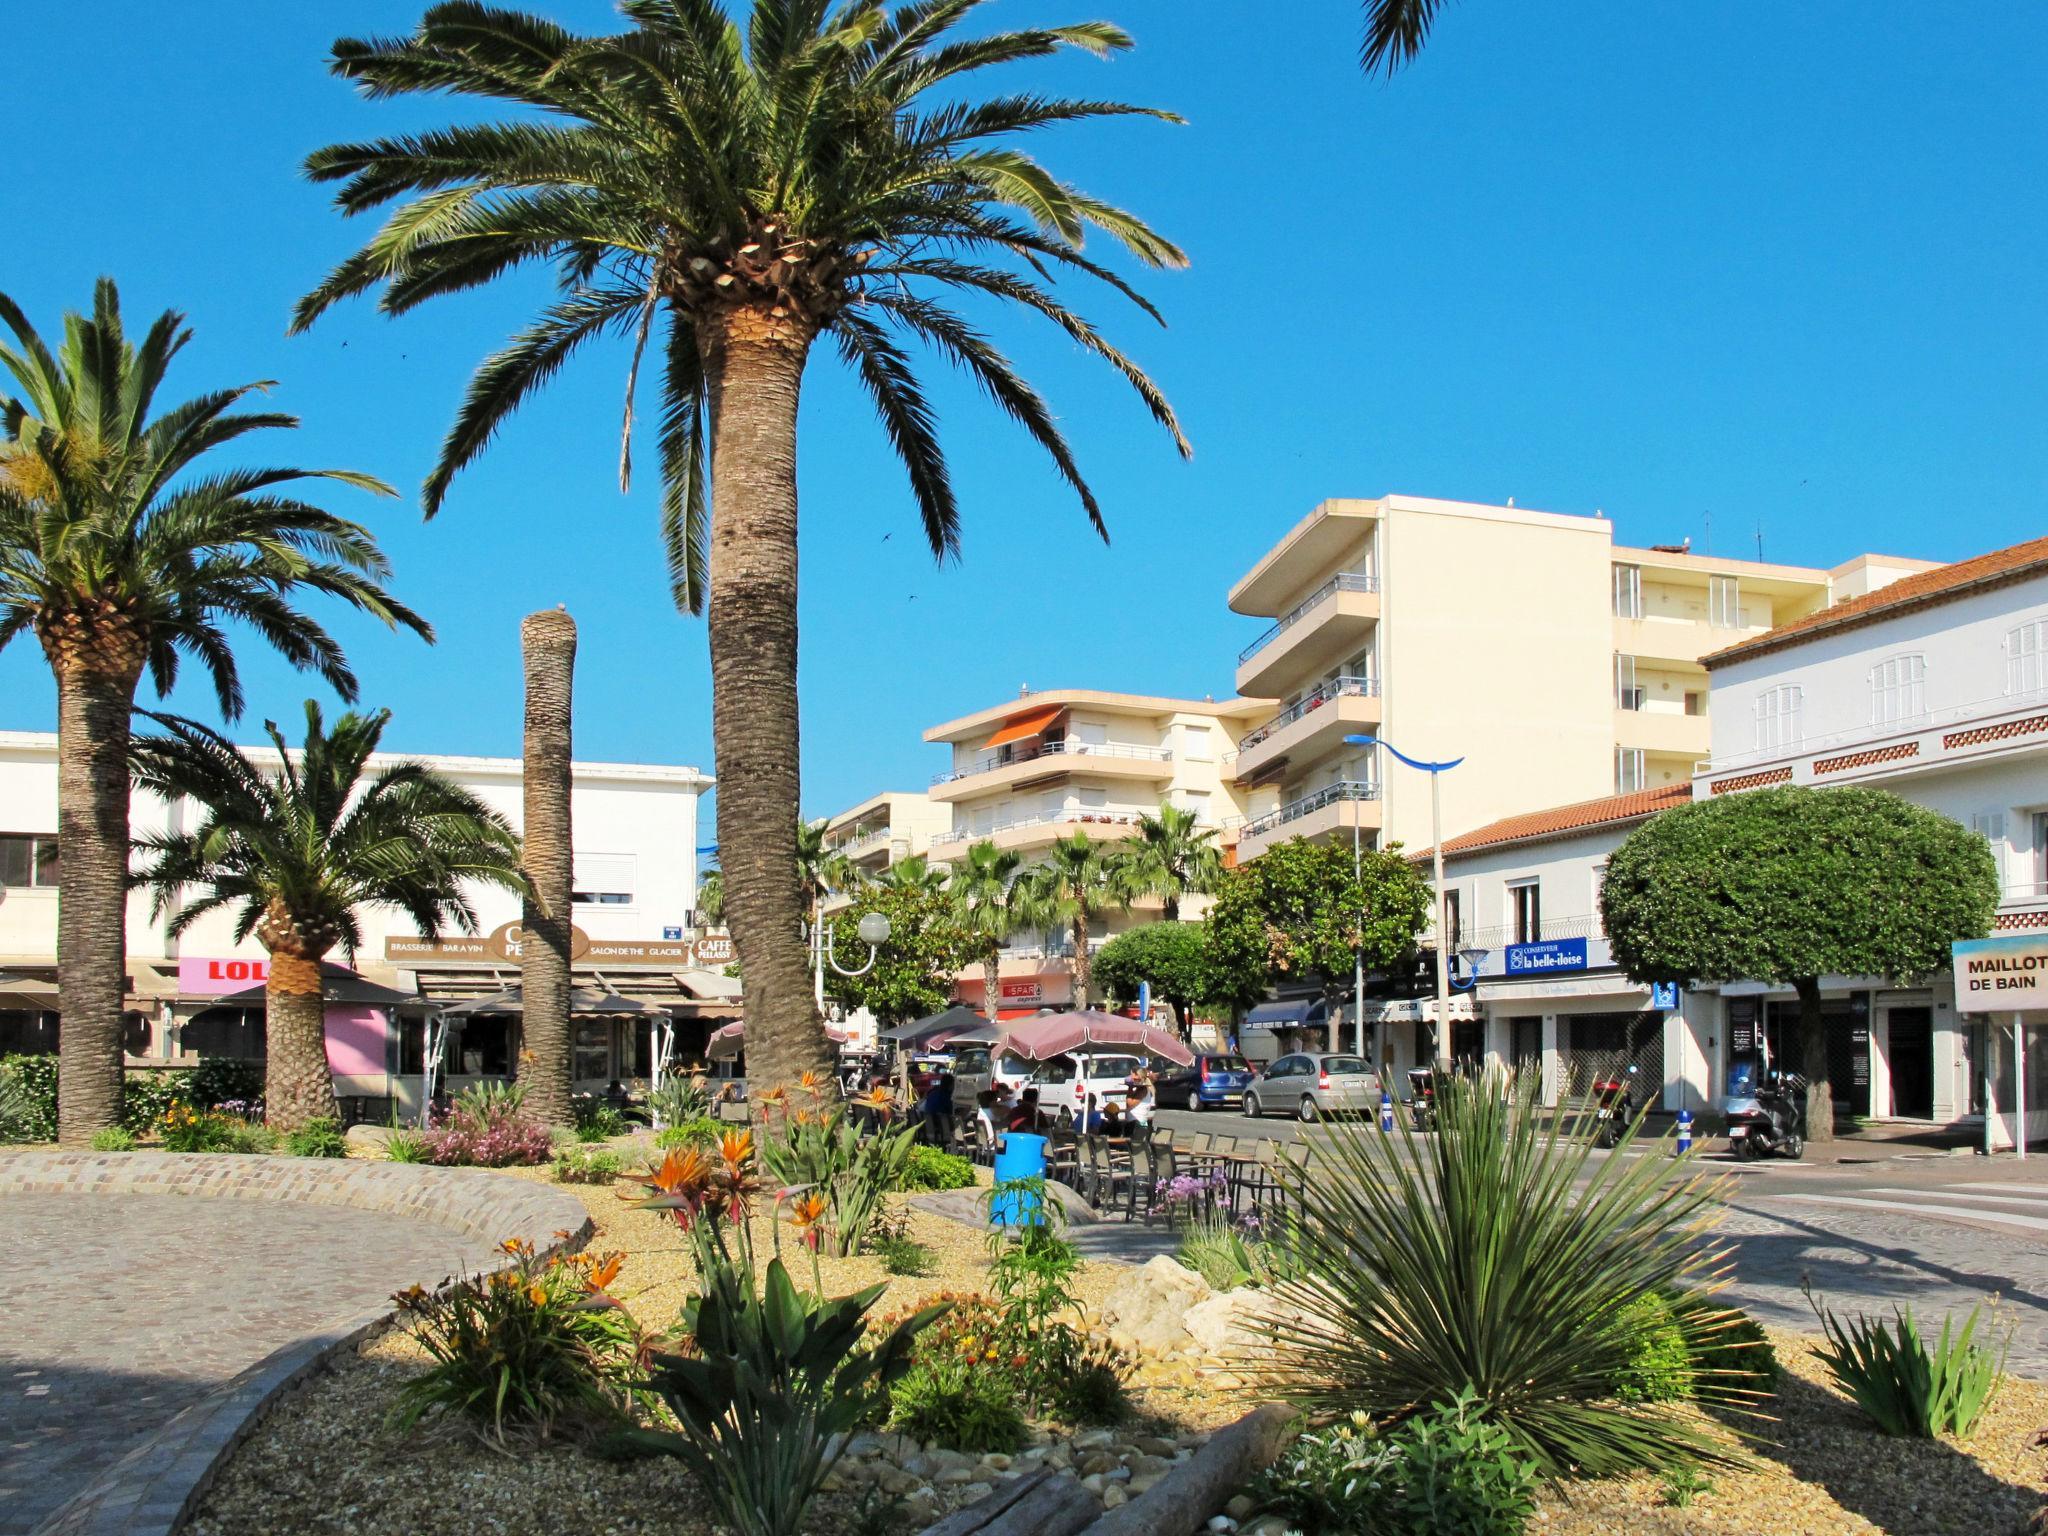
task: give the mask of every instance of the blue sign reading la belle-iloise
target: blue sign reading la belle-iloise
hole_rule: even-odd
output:
[[[1507,975],[1532,975],[1584,970],[1588,968],[1588,941],[1584,938],[1509,945],[1505,951],[1504,970]]]

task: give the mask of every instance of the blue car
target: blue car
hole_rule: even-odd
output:
[[[1203,1110],[1241,1104],[1244,1091],[1255,1075],[1248,1060],[1238,1053],[1198,1054],[1193,1065],[1161,1074],[1155,1082],[1155,1101],[1159,1106]]]

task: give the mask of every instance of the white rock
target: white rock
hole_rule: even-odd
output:
[[[1115,1509],[1127,1502],[1127,1496],[1123,1488],[1119,1485],[1111,1484],[1103,1490],[1102,1501],[1105,1509]]]
[[[1117,1285],[1103,1301],[1100,1315],[1114,1333],[1126,1336],[1143,1349],[1158,1354],[1181,1348],[1188,1337],[1181,1318],[1192,1308],[1214,1294],[1204,1279],[1164,1255],[1154,1257]]]
[[[1238,1528],[1237,1523],[1228,1516],[1219,1514],[1208,1521],[1206,1528],[1211,1531],[1221,1533],[1233,1532]]]
[[[1115,1444],[1115,1437],[1112,1431],[1106,1428],[1097,1428],[1084,1431],[1074,1437],[1071,1443],[1075,1451],[1090,1451],[1109,1448]]]

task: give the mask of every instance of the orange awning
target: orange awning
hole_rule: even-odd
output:
[[[1038,735],[1064,712],[1063,705],[1031,711],[1008,720],[984,745],[984,750]]]

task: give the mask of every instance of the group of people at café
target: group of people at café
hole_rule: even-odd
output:
[[[1010,1132],[1041,1133],[1051,1127],[1053,1118],[1040,1107],[1039,1088],[1027,1087],[1017,1094],[1008,1084],[999,1083],[978,1093],[973,1130],[981,1144],[993,1146]],[[1118,1136],[1151,1124],[1155,1107],[1151,1085],[1141,1082],[1132,1085],[1126,1104],[1090,1093],[1072,1129],[1084,1134]],[[921,1139],[942,1147],[950,1144],[954,1135],[954,1081],[951,1073],[939,1073],[918,1103]]]

